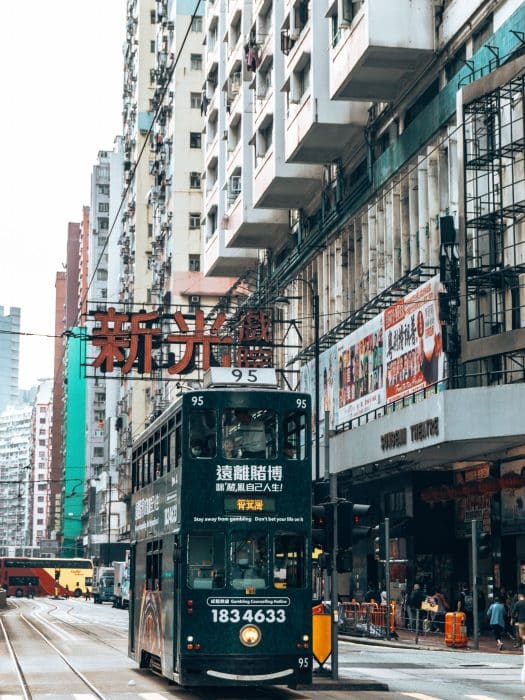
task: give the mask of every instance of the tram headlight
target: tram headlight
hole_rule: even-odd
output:
[[[306,634],[302,636],[302,641],[304,642],[308,642],[309,640],[309,635]]]
[[[242,644],[248,647],[252,647],[257,645],[260,641],[262,636],[260,630],[257,626],[253,625],[246,625],[241,629],[239,634],[240,640]]]

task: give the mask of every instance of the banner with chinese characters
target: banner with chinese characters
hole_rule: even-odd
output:
[[[134,378],[149,379],[154,371],[164,370],[163,379],[173,378],[198,370],[205,371],[212,367],[273,367],[273,321],[271,311],[256,309],[249,309],[243,313],[235,327],[235,334],[223,331],[227,316],[222,311],[207,319],[202,308],[190,313],[176,311],[172,314],[143,310],[132,312],[119,311],[112,305],[106,309],[88,313],[88,332],[87,337],[90,347],[86,355],[86,366],[95,376],[99,374],[118,377],[132,373]]]
[[[438,306],[439,278],[435,277],[384,311],[386,397],[388,403],[425,388],[443,379],[444,373],[444,355],[442,351],[441,334]]]
[[[438,297],[440,276],[436,276],[385,310],[320,355],[320,400],[323,420],[325,410],[329,410],[331,428],[434,384],[444,379],[444,354],[442,350]],[[301,389],[314,395],[315,379],[315,361],[311,360],[301,368]]]

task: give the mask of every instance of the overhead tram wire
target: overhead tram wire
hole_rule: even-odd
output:
[[[187,29],[175,58],[171,67],[165,84],[161,92],[159,102],[140,150],[130,174],[129,181],[124,191],[118,208],[96,263],[92,274],[80,303],[80,308],[87,301],[87,297],[99,267],[107,248],[109,241],[134,179],[136,171],[147,145],[149,144],[150,137],[163,105],[164,99],[183,50],[202,1],[203,0],[196,0],[196,5],[192,15]]]

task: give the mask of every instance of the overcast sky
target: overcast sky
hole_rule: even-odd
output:
[[[0,159],[0,305],[21,307],[22,332],[52,335],[54,331],[55,277],[66,261],[67,222],[81,221],[82,207],[90,202],[90,175],[99,150],[112,150],[114,140],[121,130],[123,55],[126,0],[24,0],[24,2],[0,2],[0,74],[2,94],[0,113],[1,154]],[[53,341],[38,337],[31,339],[21,336],[20,386],[26,388],[53,373]]]

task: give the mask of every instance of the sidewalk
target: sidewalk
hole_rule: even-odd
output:
[[[404,629],[397,629],[398,639],[387,640],[340,634],[340,638],[357,643],[403,648],[414,648],[435,651],[470,651],[486,653],[491,653],[519,655],[523,654],[522,648],[513,646],[514,642],[507,638],[503,640],[504,645],[502,651],[498,652],[493,634],[487,631],[483,631],[479,638],[479,648],[475,650],[473,639],[469,638],[466,647],[450,647],[445,644],[444,635],[438,632],[434,633],[421,633],[418,637],[417,645],[415,639],[415,633]]]

